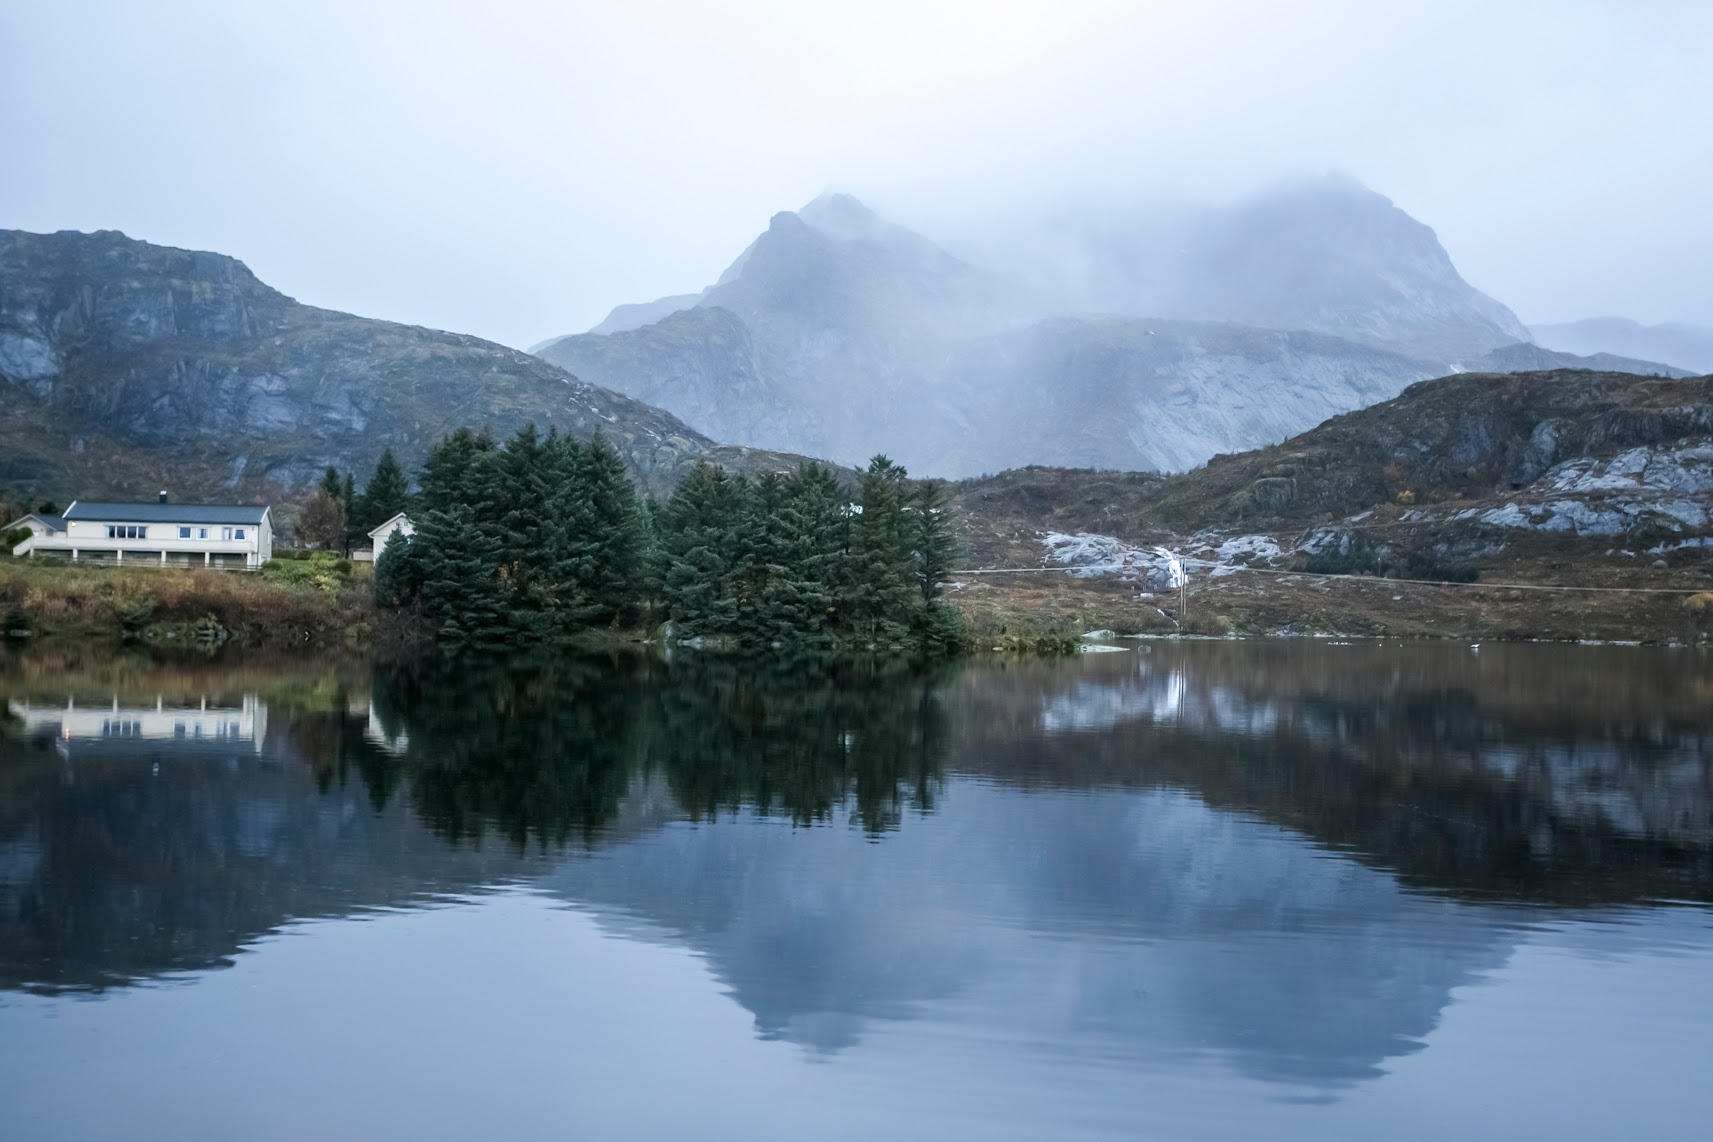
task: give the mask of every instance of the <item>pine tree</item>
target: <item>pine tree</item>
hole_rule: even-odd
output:
[[[425,461],[419,483],[423,511],[436,510],[445,511],[458,504],[473,505],[477,492],[479,461],[493,450],[492,438],[485,431],[478,435],[466,427],[460,427],[433,448]]]
[[[860,512],[852,519],[847,610],[855,629],[863,636],[883,641],[894,641],[903,638],[918,606],[912,538],[906,512],[906,471],[882,455],[876,455],[862,475]]]
[[[918,486],[908,506],[913,542],[914,568],[921,604],[913,619],[912,632],[918,648],[932,654],[949,653],[961,643],[965,630],[961,614],[940,600],[957,554],[957,544],[951,528],[951,512],[942,480],[926,480]]]
[[[782,482],[777,497],[771,495],[770,573],[757,604],[757,641],[799,648],[813,648],[829,644],[837,611],[835,604],[844,566],[843,508],[844,496],[832,473],[819,464],[807,463]]]
[[[421,584],[421,568],[417,550],[411,537],[396,529],[376,559],[372,584],[372,596],[377,607],[392,608],[406,606],[417,598]]]
[[[661,539],[662,595],[672,622],[681,636],[725,633],[730,629],[736,608],[727,592],[727,580],[737,561],[739,518],[744,496],[741,482],[729,477],[723,469],[700,461],[679,485],[666,509],[667,525]]]
[[[624,468],[623,461],[604,435],[597,432],[589,443],[573,451],[563,540],[563,561],[581,595],[596,609],[598,621],[609,621],[635,610],[643,577],[644,540],[635,488]]]
[[[554,460],[531,423],[512,436],[498,456],[494,469],[497,486],[489,507],[498,514],[494,533],[499,545],[500,580],[507,605],[521,636],[528,637],[549,633],[540,624],[540,616],[551,609],[554,596],[551,550],[552,523],[544,510],[558,480]]]
[[[321,492],[334,501],[341,501],[345,484],[336,467],[330,465],[326,469],[319,486]]]
[[[399,513],[406,510],[409,496],[407,480],[391,449],[387,448],[383,452],[370,479],[361,496],[355,513],[358,525],[365,534]]]
[[[943,480],[926,480],[919,484],[908,505],[913,545],[915,576],[923,604],[931,604],[942,595],[957,553],[957,545],[951,529],[950,510]]]
[[[475,511],[467,504],[456,504],[449,508],[426,511],[412,542],[417,551],[422,578],[420,594],[426,616],[434,625],[436,642],[451,653],[496,651],[507,645],[514,630],[496,575],[500,554],[498,537],[479,526]]]

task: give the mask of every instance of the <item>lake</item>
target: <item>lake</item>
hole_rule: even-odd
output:
[[[690,655],[479,669],[240,657],[185,661],[44,650],[0,663],[0,1139],[55,1139],[1119,1139],[1705,1138],[1713,1109],[1713,655],[1686,648],[1280,642],[1120,642],[1120,652],[939,667],[756,668]]]

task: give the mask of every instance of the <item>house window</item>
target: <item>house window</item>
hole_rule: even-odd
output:
[[[190,539],[192,536],[192,529],[188,527],[179,527],[179,538],[184,539]]]
[[[209,536],[209,529],[205,527],[198,529],[198,538],[203,539],[207,539]]]
[[[233,528],[227,527],[222,529],[222,541],[231,541],[234,537]]]
[[[245,529],[241,528],[235,529],[234,538],[237,540],[241,541],[246,538]]]
[[[140,539],[146,537],[146,527],[138,525],[107,525],[106,532],[108,539]]]

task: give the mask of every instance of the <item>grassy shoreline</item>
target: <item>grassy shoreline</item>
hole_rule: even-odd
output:
[[[1557,595],[1487,586],[1452,588],[1400,584],[1384,579],[1331,579],[1306,574],[1285,579],[1233,576],[1203,584],[1191,595],[1188,616],[1177,615],[1176,600],[1137,598],[1133,584],[1043,576],[983,581],[948,594],[965,623],[963,654],[1070,654],[1086,631],[1107,630],[1124,635],[1230,637],[1323,636],[1669,643],[1695,643],[1713,640],[1713,595]],[[362,576],[326,583],[291,583],[261,575],[185,569],[44,566],[0,561],[0,627],[13,643],[56,645],[72,643],[213,649],[228,645],[247,649],[337,651],[384,655],[420,653],[429,642],[412,612],[376,610]],[[660,629],[601,627],[583,632],[569,649],[598,652],[662,644]]]
[[[0,619],[10,640],[38,643],[84,642],[213,648],[229,644],[253,648],[360,649],[372,644],[377,624],[366,581],[350,580],[329,588],[278,583],[259,574],[173,568],[36,566],[26,561],[0,562]]]

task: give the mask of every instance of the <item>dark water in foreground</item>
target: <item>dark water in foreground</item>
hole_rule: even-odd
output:
[[[706,662],[580,664],[459,678],[307,662],[156,665],[126,659],[0,661],[0,1139],[468,1138],[472,1139],[1704,1138],[1713,1115],[1713,658],[1689,649],[1162,643],[1065,662],[967,666],[933,674],[758,675]]]

